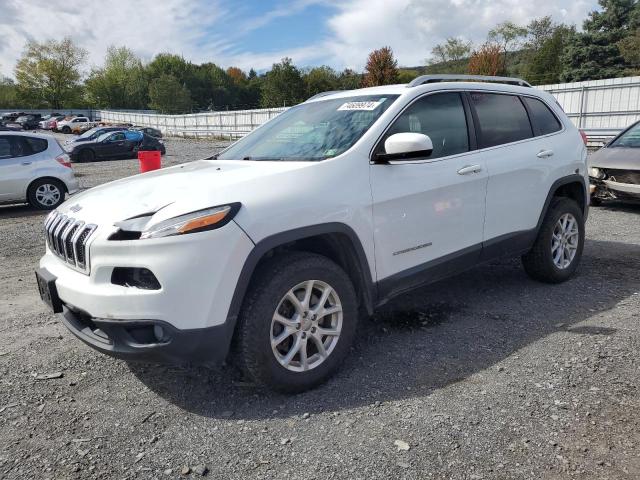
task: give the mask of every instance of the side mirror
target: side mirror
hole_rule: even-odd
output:
[[[433,150],[433,145],[430,137],[424,134],[407,132],[394,134],[385,140],[385,153],[380,153],[376,155],[376,162],[381,163],[386,163],[392,160],[407,160],[423,158],[430,156]]]

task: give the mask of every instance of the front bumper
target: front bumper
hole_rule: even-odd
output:
[[[76,337],[91,347],[107,355],[126,360],[174,364],[183,364],[214,365],[222,363],[227,355],[234,327],[228,322],[222,325],[199,329],[181,330],[165,322],[150,320],[127,321],[93,318],[85,312],[65,307],[61,317],[64,324]]]
[[[590,190],[592,197],[601,200],[640,200],[640,185],[623,183],[607,180],[602,180],[591,178]]]
[[[176,361],[180,359],[201,363],[204,356],[209,355],[212,361],[218,361],[226,353],[235,318],[228,318],[231,300],[243,265],[254,245],[244,232],[233,221],[223,227],[215,230],[181,236],[144,240],[108,240],[109,235],[116,229],[99,228],[89,246],[90,275],[75,271],[48,249],[39,266],[55,277],[55,287],[65,310],[65,325],[84,342],[102,352],[123,357]],[[153,272],[160,285],[159,289],[143,289],[114,283],[113,271],[116,267],[147,269]],[[170,333],[171,343],[153,342],[148,345],[128,339],[127,334],[130,329],[142,325],[158,325]],[[97,324],[109,339],[108,343],[85,328]]]

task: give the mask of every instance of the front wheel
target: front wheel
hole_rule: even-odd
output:
[[[569,279],[575,273],[581,258],[584,245],[585,233],[584,219],[582,210],[574,200],[562,197],[557,197],[552,200],[549,208],[532,249],[522,257],[524,268],[528,275],[534,279],[548,283],[560,283]]]
[[[256,274],[241,311],[237,336],[237,347],[240,363],[245,373],[258,383],[282,392],[293,393],[310,389],[325,381],[334,373],[348,352],[355,334],[358,315],[356,294],[348,275],[337,265],[326,257],[306,252],[295,252],[275,257],[264,264]]]

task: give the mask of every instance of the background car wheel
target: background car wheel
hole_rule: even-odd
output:
[[[358,314],[356,294],[348,275],[337,265],[326,257],[306,252],[294,252],[275,257],[267,262],[257,271],[246,298],[240,315],[236,341],[236,348],[241,367],[245,373],[258,383],[282,392],[293,393],[310,389],[322,383],[334,373],[349,351],[356,330]]]
[[[70,127],[66,126],[63,126],[61,130],[62,133],[67,134],[71,133],[71,131]]]
[[[590,200],[590,205],[593,206],[601,206],[602,204],[602,200],[598,198],[592,196]]]
[[[88,149],[87,149],[80,151],[79,158],[80,162],[93,162],[95,159],[95,154],[92,150]]]
[[[552,200],[549,208],[532,249],[522,257],[524,268],[528,275],[536,280],[548,283],[558,283],[568,280],[576,271],[583,251],[585,235],[583,212],[575,201],[569,198],[557,197]]]
[[[37,180],[30,185],[28,192],[28,202],[35,208],[43,210],[50,210],[55,208],[61,204],[65,198],[65,189],[63,184],[59,180],[46,178]]]

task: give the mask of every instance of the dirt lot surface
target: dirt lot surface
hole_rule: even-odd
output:
[[[361,322],[354,350],[338,375],[319,389],[293,397],[264,392],[243,381],[231,366],[217,370],[129,364],[99,354],[78,341],[45,308],[37,296],[33,271],[43,250],[42,215],[24,207],[0,207],[0,476],[6,479],[141,478],[213,478],[368,479],[397,478],[500,479],[639,479],[640,475],[640,207],[618,205],[591,209],[584,258],[577,277],[564,285],[547,286],[528,279],[517,260],[498,261],[397,299],[373,318]],[[74,166],[85,188],[136,172],[137,164],[133,159]],[[217,146],[206,142],[168,140],[165,165],[195,159],[212,153]]]

